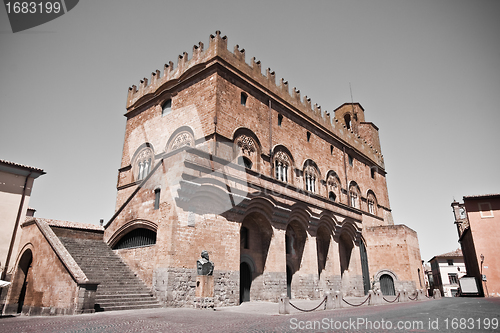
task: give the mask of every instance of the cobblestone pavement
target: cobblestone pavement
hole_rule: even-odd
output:
[[[500,332],[500,298],[444,298],[439,300],[390,304],[379,306],[357,307],[334,310],[319,310],[307,313],[293,313],[289,315],[278,315],[278,305],[274,303],[257,302],[247,303],[237,307],[209,310],[174,308],[143,310],[133,310],[70,316],[44,317],[28,317],[24,316],[0,318],[0,332],[16,333],[21,332],[154,332],[341,332],[349,333],[358,332]],[[315,305],[313,301],[301,302],[302,306],[309,304],[311,309]]]

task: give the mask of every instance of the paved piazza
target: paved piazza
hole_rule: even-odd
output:
[[[439,300],[391,304],[379,306],[359,307],[334,310],[319,310],[308,313],[293,313],[289,315],[278,315],[278,305],[273,303],[245,303],[241,306],[214,310],[203,310],[176,308],[120,311],[72,316],[42,317],[30,317],[24,316],[0,318],[0,332],[74,332],[209,332],[382,332],[500,332],[500,298],[444,298]],[[299,306],[315,306],[313,301],[302,301]]]

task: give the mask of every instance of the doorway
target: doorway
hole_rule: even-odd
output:
[[[240,304],[244,302],[246,302],[250,301],[250,291],[252,279],[252,275],[251,270],[249,266],[246,262],[241,262],[240,265]]]
[[[380,287],[383,295],[395,295],[395,291],[394,282],[393,278],[389,275],[387,274],[383,274],[380,278]]]

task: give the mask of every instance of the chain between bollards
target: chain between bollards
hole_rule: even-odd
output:
[[[294,305],[293,303],[289,302],[290,305],[294,308],[300,311],[305,312],[311,312],[317,309],[325,302],[326,302],[327,298],[328,297],[324,297],[324,298],[320,304],[314,308],[309,310],[307,310],[301,309]]]
[[[358,306],[360,306],[367,302],[371,297],[371,294],[369,294],[367,298],[361,303],[357,305],[353,304],[352,304],[348,302],[343,298],[342,299],[343,301],[349,305],[357,307]]]

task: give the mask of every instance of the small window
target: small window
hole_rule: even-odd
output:
[[[494,217],[490,202],[485,202],[481,203],[478,203],[478,206],[480,213],[481,218],[490,218]]]
[[[448,273],[449,280],[450,284],[458,284],[458,278],[457,273]]]
[[[453,266],[454,264],[453,260],[452,259],[448,259],[447,262],[449,266]]]
[[[249,232],[247,228],[245,227],[241,227],[240,236],[240,242],[243,248],[245,249],[249,249]]]
[[[169,99],[165,101],[165,102],[162,106],[162,117],[170,113],[171,111],[171,107],[172,101],[173,100]]]
[[[344,117],[345,124],[347,129],[350,129],[351,127],[351,118],[350,114],[346,114]]]
[[[307,142],[310,142],[311,134],[310,132],[307,132]]]
[[[336,196],[334,192],[332,191],[330,191],[329,194],[329,198],[331,201],[335,201],[336,200]]]
[[[158,188],[159,189],[155,189],[155,197],[154,206],[154,210],[158,210],[159,209],[160,197],[160,189]]]
[[[375,179],[376,167],[371,167],[370,170],[371,178],[374,179]]]
[[[332,156],[333,154],[333,145],[330,146],[330,152]]]
[[[353,157],[350,155],[348,155],[348,161],[350,166],[352,167],[353,165]]]
[[[279,114],[278,117],[278,126],[281,127],[283,119],[283,115]]]
[[[241,105],[246,106],[247,100],[247,96],[246,94],[242,92],[241,95]]]
[[[375,212],[374,201],[372,200],[368,200],[368,205],[369,213],[371,214],[375,214]]]

